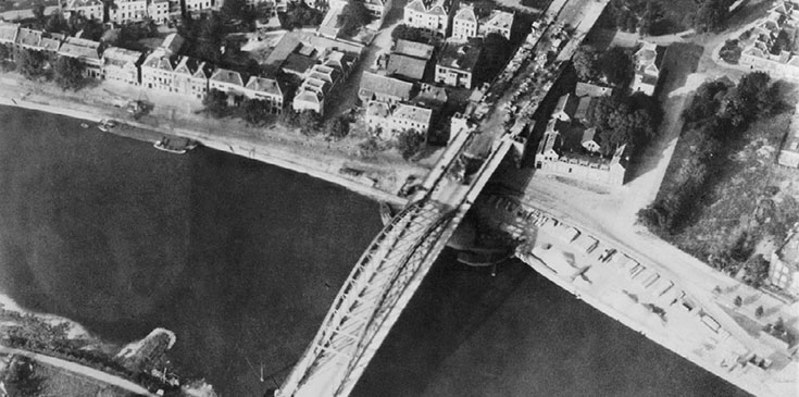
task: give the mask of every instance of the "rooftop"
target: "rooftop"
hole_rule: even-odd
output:
[[[42,37],[42,32],[26,28],[20,28],[17,34],[16,43],[20,45],[33,46],[38,47]]]
[[[427,44],[401,39],[396,42],[393,52],[422,59],[429,60],[432,56],[434,50],[434,46]]]
[[[214,72],[210,78],[210,80],[230,84],[240,86],[244,86],[242,75],[238,72],[223,68],[219,68]]]
[[[607,96],[611,96],[613,92],[613,89],[609,87],[605,87],[593,84],[588,83],[578,82],[575,89],[575,95],[579,97],[588,96],[592,97]]]
[[[246,88],[254,91],[267,93],[273,95],[282,96],[282,91],[280,86],[275,79],[257,76],[251,76],[247,84]]]
[[[395,110],[392,116],[397,119],[407,120],[419,123],[429,124],[432,116],[432,110],[407,104],[399,104]]]
[[[115,47],[108,47],[103,53],[103,58],[105,63],[109,63],[116,64],[121,66],[130,63],[136,64],[141,58],[143,54],[141,52]]]
[[[94,41],[69,37],[61,46],[58,53],[64,56],[86,59],[93,59],[100,60],[99,49],[100,43]]]
[[[509,12],[498,10],[492,10],[490,16],[482,23],[487,27],[498,29],[506,30],[511,29],[513,22],[514,18],[514,14]]]
[[[19,24],[15,24],[0,22],[0,43],[12,43],[15,41],[18,29],[19,29]]]
[[[176,33],[171,33],[165,37],[163,41],[160,46],[162,48],[172,53],[172,54],[176,54],[179,52],[185,41],[183,37]]]
[[[482,41],[473,39],[466,43],[461,44],[455,43],[447,43],[442,52],[437,63],[439,65],[466,71],[473,71],[479,59],[481,51],[481,47]]]
[[[387,68],[387,72],[390,76],[394,74],[406,77],[413,80],[421,80],[424,76],[427,66],[427,62],[426,60],[404,55],[402,54],[396,53],[390,55]]]
[[[374,93],[379,93],[390,96],[399,98],[406,100],[410,99],[411,92],[413,88],[413,84],[389,77],[379,75],[365,71],[363,74],[360,85],[360,93],[364,96],[370,96]]]

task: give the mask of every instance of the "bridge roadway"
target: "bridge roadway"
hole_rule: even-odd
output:
[[[361,375],[438,256],[494,172],[517,141],[519,131],[511,132],[501,126],[501,115],[494,110],[478,128],[466,127],[458,131],[439,161],[428,175],[419,194],[378,235],[360,258],[336,297],[319,330],[275,395],[279,397],[300,396],[305,397],[348,396]],[[558,0],[552,2],[546,14],[546,35],[566,24],[577,27],[574,38],[581,41],[608,1]],[[479,169],[465,178],[450,178],[455,167],[461,167],[464,153],[472,155],[485,153]],[[531,108],[536,108],[560,73],[552,73],[529,102]],[[527,67],[515,73],[514,82],[525,81],[538,68],[529,61]],[[491,107],[498,109],[512,100],[508,91]],[[568,44],[558,57],[568,60],[576,46]],[[536,52],[548,53],[552,48],[540,48],[536,39]],[[561,60],[557,60],[549,69],[559,72]],[[592,23],[578,23],[587,12]]]

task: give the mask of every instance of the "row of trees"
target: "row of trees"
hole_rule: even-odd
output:
[[[65,90],[77,90],[85,86],[87,80],[84,76],[85,66],[82,62],[75,58],[53,55],[48,55],[43,52],[24,49],[12,49],[7,46],[0,44],[0,65],[3,71],[15,70],[28,79],[33,80],[41,79],[54,80],[58,86]],[[13,58],[13,62],[8,60]]]
[[[669,29],[688,27],[694,28],[699,33],[720,31],[724,28],[729,15],[729,8],[735,0],[709,0],[697,1],[697,9],[684,9],[683,21],[669,21],[661,1],[657,0],[611,0],[608,9],[609,22],[620,30],[648,35],[654,35],[670,33]]]
[[[701,206],[703,200],[714,180],[714,175],[723,168],[727,150],[732,142],[740,138],[749,123],[772,112],[779,102],[777,89],[770,81],[769,75],[763,72],[752,72],[742,77],[737,86],[732,86],[721,80],[707,82],[699,87],[690,106],[684,110],[683,117],[690,129],[682,137],[690,143],[691,156],[682,160],[677,167],[671,184],[663,186],[656,199],[650,206],[641,210],[638,215],[638,220],[656,234],[667,236],[679,233]]]
[[[232,116],[243,118],[249,125],[260,127],[278,122],[290,128],[298,128],[303,135],[310,136],[324,135],[328,139],[338,140],[347,136],[349,132],[350,119],[343,115],[332,119],[323,124],[321,115],[313,111],[294,112],[290,109],[284,109],[280,115],[272,114],[269,104],[262,100],[246,98],[242,98],[233,106],[229,105],[228,94],[218,90],[211,90],[203,101],[205,112],[215,118],[220,118]]]

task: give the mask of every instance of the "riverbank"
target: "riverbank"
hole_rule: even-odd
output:
[[[114,134],[154,143],[165,134],[193,139],[207,147],[273,165],[332,183],[369,198],[399,206],[406,205],[407,199],[395,194],[405,179],[397,177],[413,174],[422,174],[426,167],[419,165],[408,166],[413,170],[396,175],[397,165],[389,162],[362,165],[359,161],[334,153],[316,153],[312,144],[281,139],[281,144],[258,137],[249,136],[237,130],[234,121],[228,121],[224,130],[210,124],[219,124],[219,121],[207,120],[212,131],[202,131],[196,126],[198,116],[192,115],[195,125],[188,129],[186,120],[175,120],[175,109],[170,109],[171,119],[165,120],[163,115],[154,114],[149,124],[129,119],[123,109],[114,106],[110,99],[103,101],[104,106],[86,103],[85,97],[101,95],[100,92],[110,92],[117,87],[103,83],[98,86],[85,89],[93,92],[62,92],[56,95],[49,83],[39,84],[34,87],[28,86],[33,83],[11,73],[5,73],[0,79],[0,105],[11,106],[62,115],[95,122],[105,119],[114,119],[124,126],[113,129]],[[376,170],[367,177],[347,177],[340,173],[341,168],[349,167],[350,163]]]
[[[51,314],[38,313],[33,311],[25,310],[15,302],[12,298],[0,291],[0,311],[8,311],[16,313],[22,316],[32,316],[39,320],[52,326],[57,326],[61,324],[68,324],[67,339],[84,340],[94,343],[100,341],[93,336],[82,326],[78,323],[63,317]],[[0,332],[6,325],[4,320],[0,320]]]

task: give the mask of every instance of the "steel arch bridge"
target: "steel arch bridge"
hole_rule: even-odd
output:
[[[424,200],[408,206],[389,223],[374,240],[359,260],[341,289],[315,337],[276,395],[281,396],[344,396],[348,395],[427,273],[457,224],[458,212],[434,201]],[[285,391],[293,394],[281,394]]]

